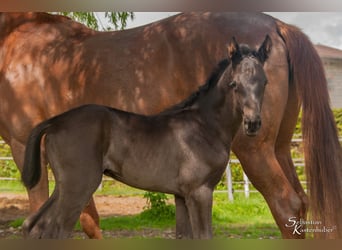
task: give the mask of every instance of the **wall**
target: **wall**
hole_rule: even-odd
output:
[[[334,108],[342,108],[342,59],[338,58],[328,58],[324,57],[320,59],[322,59],[328,83],[329,92],[332,106]]]

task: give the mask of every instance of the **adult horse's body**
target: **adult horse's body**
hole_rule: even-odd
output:
[[[197,238],[212,238],[211,215],[213,189],[220,180],[228,162],[231,143],[243,120],[243,129],[247,135],[255,136],[261,127],[261,107],[267,79],[263,69],[263,65],[271,49],[271,41],[268,35],[258,51],[250,50],[247,45],[239,46],[234,38],[228,47],[229,59],[221,62],[206,83],[200,89],[178,105],[157,115],[145,116],[127,112],[100,105],[84,105],[43,122],[33,129],[27,144],[22,178],[26,187],[31,188],[40,180],[40,151],[41,139],[45,135],[45,145],[47,156],[56,180],[56,186],[52,195],[37,213],[28,218],[23,225],[24,235],[33,238],[64,238],[69,235],[82,210],[100,183],[104,173],[129,185],[148,190],[174,194],[177,204],[176,212],[178,235]]]
[[[303,107],[303,131],[305,150],[306,166],[310,181],[310,206],[316,220],[341,228],[342,220],[339,211],[341,204],[341,151],[332,114],[330,108],[325,77],[319,57],[307,37],[297,29],[263,14],[251,13],[204,13],[181,14],[153,24],[130,30],[117,32],[95,32],[67,18],[39,13],[3,13],[0,17],[0,129],[1,135],[10,146],[17,165],[22,169],[26,140],[32,128],[41,121],[81,104],[95,103],[143,114],[154,114],[182,100],[192,92],[203,82],[210,71],[224,56],[223,48],[227,37],[236,36],[239,41],[255,47],[259,46],[265,35],[269,34],[273,42],[273,50],[266,64],[265,69],[269,83],[264,99],[263,126],[258,136],[251,140],[239,132],[232,146],[249,178],[257,189],[263,194],[284,237],[303,237],[303,235],[293,235],[293,229],[285,227],[290,217],[305,218],[308,201],[295,172],[290,153],[290,143],[301,102]],[[37,209],[47,198],[47,177],[43,174],[42,183],[29,193],[32,210]],[[85,215],[81,219],[88,234],[95,237],[101,236],[89,217]],[[336,230],[330,234],[318,234],[322,237],[337,237],[342,230]],[[161,84],[152,87],[148,84],[157,82]]]

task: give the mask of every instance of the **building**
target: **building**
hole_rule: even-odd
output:
[[[337,49],[329,47],[322,45],[316,45],[315,47],[318,53],[322,60],[324,66],[326,77],[328,82],[328,86],[331,102],[332,108],[342,108],[342,50]]]

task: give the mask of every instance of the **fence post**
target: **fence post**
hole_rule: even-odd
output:
[[[230,165],[230,161],[229,161],[226,168],[226,173],[227,183],[228,193],[228,197],[229,201],[233,201],[234,199],[233,194],[232,177]]]
[[[250,194],[249,189],[249,180],[247,176],[243,170],[244,189],[245,197],[248,198],[249,198],[249,192]]]

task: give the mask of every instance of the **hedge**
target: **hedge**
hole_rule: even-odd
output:
[[[342,135],[342,108],[340,109],[333,109],[333,112],[335,119],[338,131],[340,138]],[[300,135],[301,133],[301,122],[302,112],[300,112],[297,122],[294,134],[296,135]]]

